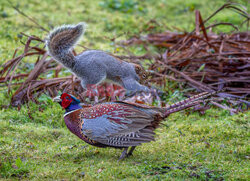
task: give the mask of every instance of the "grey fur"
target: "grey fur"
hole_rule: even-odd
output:
[[[106,80],[111,81],[122,86],[128,90],[135,91],[148,91],[149,89],[145,86],[141,85],[138,81],[140,79],[136,72],[133,64],[123,61],[103,51],[97,50],[88,50],[76,56],[74,56],[71,50],[74,46],[79,40],[85,30],[86,25],[84,23],[80,23],[76,25],[65,25],[55,29],[51,32],[46,43],[50,55],[56,60],[67,68],[73,73],[81,79],[81,85],[85,90],[88,86],[98,84]]]

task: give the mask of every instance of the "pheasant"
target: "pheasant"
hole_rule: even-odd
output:
[[[164,119],[173,113],[192,107],[201,103],[208,97],[215,93],[205,92],[163,108],[157,107],[153,107],[142,104],[133,103],[118,101],[114,102],[110,102],[82,107],[79,100],[75,97],[69,94],[65,93],[53,99],[56,103],[57,102],[65,109],[64,120],[67,127],[70,131],[88,144],[99,147],[110,147],[124,149],[119,159],[120,160],[132,154],[136,146],[149,142],[154,140],[155,135],[154,131]]]

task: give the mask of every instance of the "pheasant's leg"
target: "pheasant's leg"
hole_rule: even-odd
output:
[[[117,160],[119,161],[123,159],[127,156],[127,154],[128,146],[126,149],[125,147],[119,159]]]
[[[130,156],[131,156],[136,147],[137,146],[132,146],[130,149],[130,150],[127,155]]]

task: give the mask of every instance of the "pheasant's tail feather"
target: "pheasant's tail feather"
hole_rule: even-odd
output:
[[[206,98],[215,93],[213,92],[214,93],[204,92],[202,93],[201,93],[197,95],[195,95],[191,97],[184,100],[178,102],[174,104],[170,105],[167,107],[166,108],[166,109],[170,109],[178,107],[191,102],[202,99]]]
[[[215,91],[211,93],[207,92],[204,92],[197,95],[191,97],[184,100],[171,105],[165,108],[164,117],[166,117],[170,114],[176,112],[192,107],[199,104],[203,102],[207,102],[209,100],[205,98],[207,98],[212,95],[214,95],[218,93],[218,91]]]
[[[166,117],[171,114],[177,112],[178,112],[185,109],[195,106],[203,102],[203,100],[198,100],[193,102],[187,103],[186,104],[170,109],[169,109],[164,113],[164,117]]]

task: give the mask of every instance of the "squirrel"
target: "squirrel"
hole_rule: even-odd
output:
[[[98,84],[106,80],[122,86],[126,89],[130,91],[143,91],[147,92],[150,90],[145,86],[140,84],[139,82],[147,79],[148,73],[139,65],[132,63],[127,62],[113,56],[103,51],[99,50],[85,50],[80,54],[76,56],[73,55],[72,50],[75,45],[79,40],[84,33],[86,28],[86,23],[80,23],[75,25],[66,25],[56,28],[52,30],[46,42],[48,49],[49,54],[57,61],[67,68],[78,77],[80,78],[81,82],[81,86],[86,90],[90,86]]]

